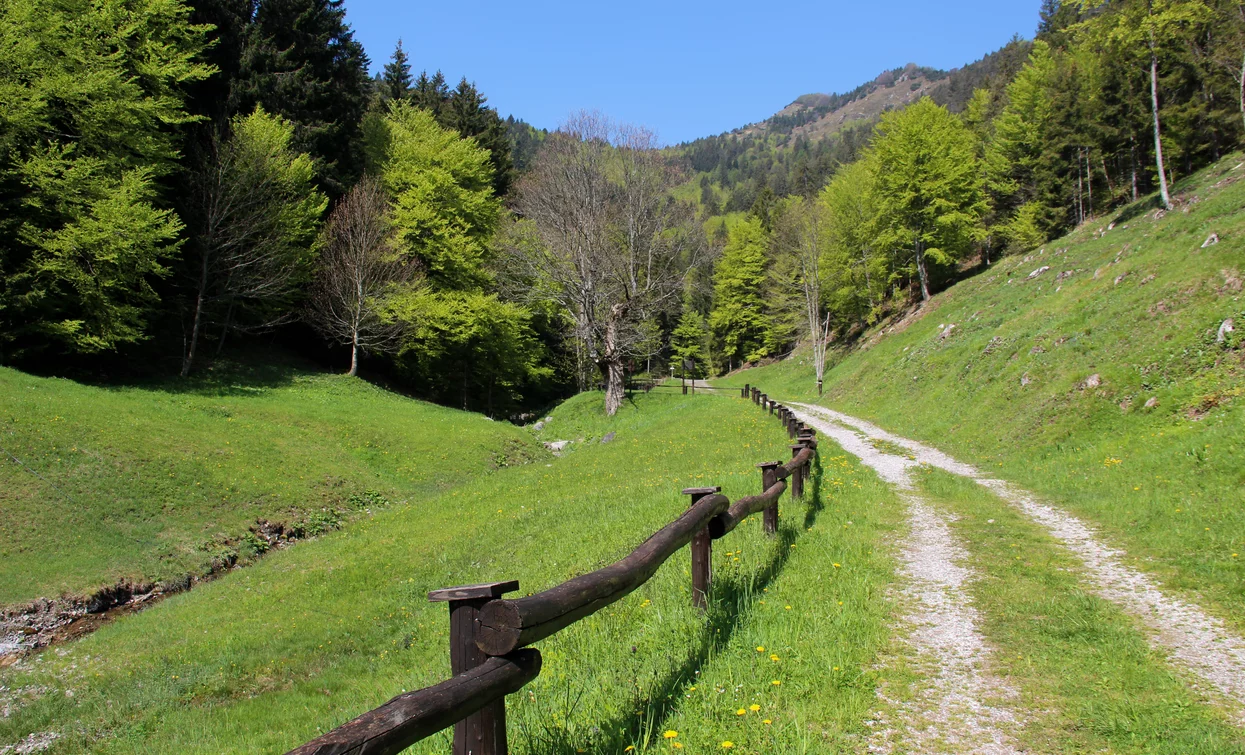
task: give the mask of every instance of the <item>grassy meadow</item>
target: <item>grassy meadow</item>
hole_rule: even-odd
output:
[[[76,643],[40,653],[0,672],[0,682],[19,702],[0,724],[0,743],[17,742],[32,732],[56,732],[52,753],[246,753],[283,751],[399,693],[449,676],[447,609],[424,596],[432,588],[508,578],[520,579],[523,594],[538,591],[619,558],[686,507],[683,487],[719,484],[732,498],[757,491],[761,479],[755,463],[789,456],[786,437],[777,422],[732,396],[659,391],[635,397],[613,420],[601,416],[601,394],[585,394],[557,410],[546,432],[584,439],[563,456],[474,477],[452,490],[363,513],[340,529],[270,554],[256,563],[111,624]],[[717,751],[728,741],[738,753],[851,751],[875,698],[872,658],[889,637],[889,604],[881,598],[893,576],[892,555],[884,544],[893,540],[902,509],[891,492],[832,448],[825,448],[811,494],[804,502],[783,501],[781,536],[767,539],[754,519],[715,545],[712,606],[707,618],[691,607],[688,552],[671,559],[654,579],[622,602],[538,645],[546,657],[543,674],[510,701],[512,750],[519,753],[659,751]],[[448,732],[412,748],[415,753],[446,751]],[[400,436],[392,448],[382,443],[372,453],[393,456],[406,440]],[[615,431],[611,444],[596,440]]]
[[[524,430],[475,415],[397,396],[358,379],[320,373],[289,363],[257,368],[234,365],[182,384],[99,387],[0,368],[0,445],[6,458],[0,466],[0,606],[43,597],[84,594],[122,581],[145,582],[174,581],[256,553],[264,544],[246,534],[259,518],[297,525],[311,534],[331,528],[363,509],[391,502],[417,503],[468,479],[507,465],[548,455]]]
[[[1009,257],[937,296],[918,314],[866,335],[858,346],[832,354],[822,404],[874,421],[892,432],[925,441],[1002,478],[1016,482],[1093,523],[1167,587],[1182,590],[1241,631],[1245,631],[1245,387],[1245,299],[1245,168],[1239,154],[1177,185],[1177,210],[1157,218],[1152,200],[1142,201],[1027,255]],[[799,353],[783,362],[738,373],[717,384],[729,387],[752,382],[779,399],[817,401],[809,355]],[[1228,317],[1236,320],[1236,331],[1218,344],[1218,329]],[[1213,232],[1221,242],[1201,248]]]

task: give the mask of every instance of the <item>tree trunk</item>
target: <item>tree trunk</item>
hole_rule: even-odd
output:
[[[1170,211],[1172,207],[1163,155],[1160,125],[1157,72],[1158,64],[1153,33],[1151,33],[1150,43],[1151,57],[1150,73],[1151,83],[1151,99],[1155,144],[1157,169],[1159,178],[1161,197],[1165,208]]]
[[[1136,150],[1136,146],[1134,137],[1130,136],[1131,181],[1131,201],[1136,202],[1138,198],[1138,180]]]
[[[922,305],[931,298],[930,295],[926,265],[923,250],[923,246],[919,240],[915,244],[916,252],[916,261],[920,285],[922,300]]]
[[[1245,121],[1245,56],[1243,56],[1241,73],[1240,74],[1239,103],[1243,121]]]
[[[359,339],[357,329],[353,332],[352,343],[352,348],[351,365],[347,375],[351,377],[357,376],[358,366]]]
[[[614,416],[622,404],[625,397],[624,386],[624,373],[622,355],[619,350],[619,328],[625,312],[625,305],[613,305],[605,330],[604,351],[600,363],[600,368],[605,381],[605,403],[607,415]]]
[[[190,343],[189,347],[184,357],[181,373],[181,377],[188,377],[196,352],[199,338],[202,327],[202,316],[205,302],[208,273],[208,261],[205,253],[202,264],[200,280],[196,300]]]
[[[223,348],[230,330],[232,321],[232,316],[234,309],[235,301],[231,299],[227,313],[226,320],[222,329],[215,354],[215,358],[219,358],[223,352]]]

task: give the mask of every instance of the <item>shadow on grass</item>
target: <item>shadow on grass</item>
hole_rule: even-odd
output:
[[[699,642],[684,656],[678,666],[634,698],[629,708],[632,713],[598,724],[599,737],[588,744],[589,751],[621,753],[632,743],[644,742],[651,746],[656,743],[689,687],[697,682],[697,673],[706,666],[710,658],[728,646],[735,631],[748,621],[754,603],[783,571],[790,557],[792,547],[802,530],[811,527],[824,507],[820,500],[822,474],[819,457],[814,457],[813,469],[805,491],[805,513],[802,525],[782,524],[771,546],[769,559],[760,570],[750,574],[716,575],[711,585],[710,606]],[[571,735],[566,729],[550,726],[535,732],[524,727],[516,734],[525,741],[527,752],[540,755],[570,755],[585,752],[583,737]],[[562,708],[567,718],[571,717],[583,692],[567,683]]]

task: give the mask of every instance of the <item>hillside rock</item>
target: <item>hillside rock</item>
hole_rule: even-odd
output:
[[[1027,279],[1030,280],[1034,279],[1038,277],[1051,269],[1050,266],[1043,266],[1028,275]]]
[[[601,444],[607,444],[613,441],[616,437],[616,433],[612,431],[603,436],[601,440]]]
[[[1102,383],[1102,380],[1099,374],[1095,373],[1087,378],[1082,384],[1082,389],[1094,389],[1100,387]]]
[[[1219,238],[1217,233],[1211,233],[1201,247],[1204,249],[1219,243]]]
[[[1228,335],[1234,332],[1234,320],[1230,318],[1224,321],[1219,328],[1216,341],[1219,343],[1224,343],[1227,339]]]

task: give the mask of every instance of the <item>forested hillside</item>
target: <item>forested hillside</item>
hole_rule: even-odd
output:
[[[194,374],[249,343],[296,351],[336,370],[373,373],[423,398],[514,418],[577,390],[604,383],[615,406],[625,378],[693,359],[696,372],[717,372],[787,353],[800,341],[844,341],[1006,254],[1023,252],[1151,192],[1171,210],[1171,184],[1240,147],[1245,127],[1245,6],[1226,0],[1047,0],[1035,41],[1014,39],[984,59],[948,73],[908,64],[842,95],[804,95],[768,121],[676,147],[662,146],[646,128],[583,112],[551,132],[497,113],[470,80],[448,83],[432,61],[414,63],[400,41],[374,76],[340,0],[136,0],[128,4],[36,1],[2,6],[0,143],[0,362],[34,371],[115,379]]]

